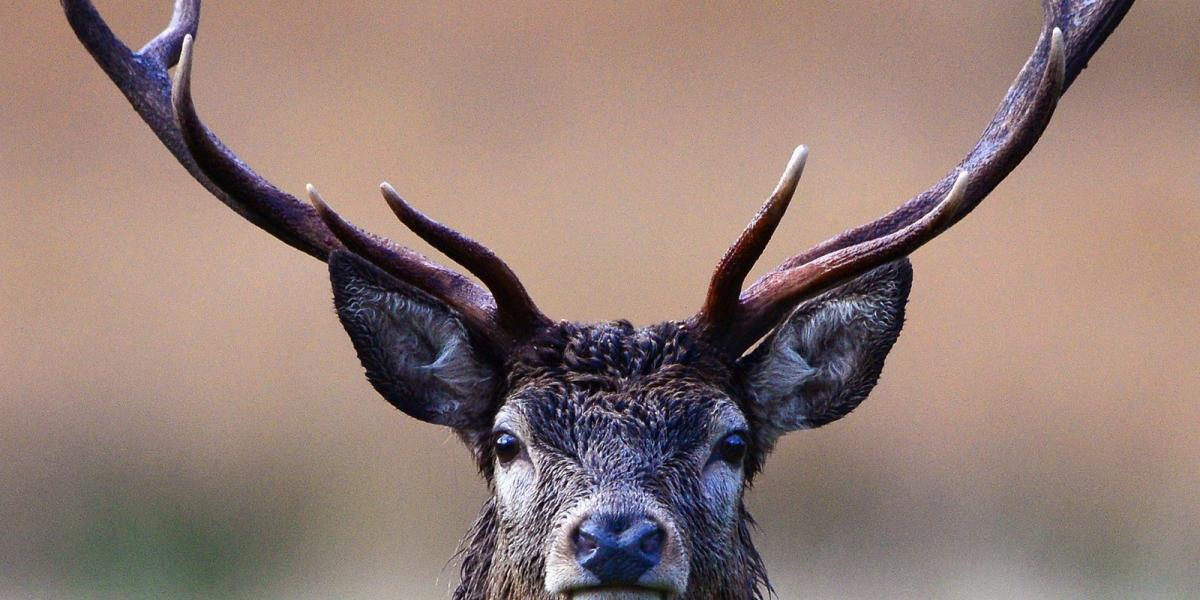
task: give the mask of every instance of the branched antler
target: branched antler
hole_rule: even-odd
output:
[[[757,258],[786,206],[791,193],[798,170],[794,156],[779,187],[716,268],[704,306],[688,323],[691,327],[736,357],[778,323],[798,302],[885,263],[903,257],[950,227],[977,206],[1030,151],[1047,125],[1059,98],[1132,5],[1132,0],[1047,0],[1044,4],[1044,27],[1034,50],[975,147],[952,172],[925,191],[883,217],[843,233],[789,259],[737,295],[752,258]]]
[[[404,203],[389,186],[385,190],[388,201],[407,226],[484,282],[487,291],[460,274],[443,267],[412,250],[363,231],[343,220],[324,204],[311,188],[312,206],[283,191],[257,173],[230,151],[197,115],[190,91],[193,41],[198,25],[200,0],[177,0],[169,26],[136,53],[118,39],[89,0],[60,0],[67,17],[77,36],[155,134],[197,181],[237,213],[280,240],[324,261],[333,250],[345,247],[369,259],[404,282],[430,294],[454,308],[475,331],[499,350],[520,343],[550,321],[539,311],[512,270],[489,250],[467,237],[430,220]],[[167,70],[178,65],[172,80]]]

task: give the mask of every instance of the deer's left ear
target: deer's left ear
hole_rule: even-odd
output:
[[[900,333],[912,279],[912,267],[906,258],[877,268],[802,304],[751,353],[738,362],[748,396],[748,409],[759,430],[760,440],[769,447],[782,434],[793,430],[818,427],[845,416],[867,396],[876,383],[887,355]]]

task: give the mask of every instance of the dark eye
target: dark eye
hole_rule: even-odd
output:
[[[510,433],[502,432],[496,436],[494,444],[496,457],[501,464],[508,464],[520,455],[521,449],[521,443],[519,439]]]
[[[714,454],[723,461],[731,465],[737,466],[741,464],[745,458],[748,450],[748,441],[746,435],[741,432],[735,432],[728,435],[723,439],[719,443],[715,449]]]

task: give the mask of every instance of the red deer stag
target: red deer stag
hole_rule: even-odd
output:
[[[197,116],[189,90],[200,1],[177,0],[169,27],[135,53],[121,43],[88,0],[61,0],[78,38],[173,155],[209,191],[245,218],[287,243],[328,263],[337,312],[375,389],[396,408],[420,420],[453,428],[472,452],[492,494],[463,543],[462,580],[453,597],[463,599],[759,599],[770,586],[751,539],[742,494],[782,434],[834,422],[854,409],[871,391],[902,326],[912,271],[906,256],[965,217],[1035,145],[1062,95],[1127,11],[1133,0],[1046,0],[1043,27],[1034,49],[978,143],[948,175],[890,213],[797,254],[743,290],[744,280],[784,214],[805,163],[806,148],[795,150],[774,192],[719,262],[700,310],[690,318],[637,329],[624,321],[587,324],[551,320],[539,310],[511,269],[488,248],[416,211],[385,183],[383,198],[408,228],[480,280],[483,287],[405,247],[361,230],[334,213],[310,185],[311,206],[282,191],[237,158]]]

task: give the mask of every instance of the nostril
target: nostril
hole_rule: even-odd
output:
[[[616,513],[592,514],[582,522],[572,535],[576,560],[579,565],[596,576],[600,585],[635,585],[642,575],[660,563],[667,532],[658,522],[647,517]]]
[[[651,529],[644,532],[639,542],[639,549],[644,555],[657,561],[658,557],[660,556],[665,535],[665,533],[661,527],[656,525]]]
[[[581,528],[577,529],[573,537],[575,548],[575,553],[578,560],[585,560],[588,556],[596,551],[599,545],[597,539],[591,534],[585,531]]]

